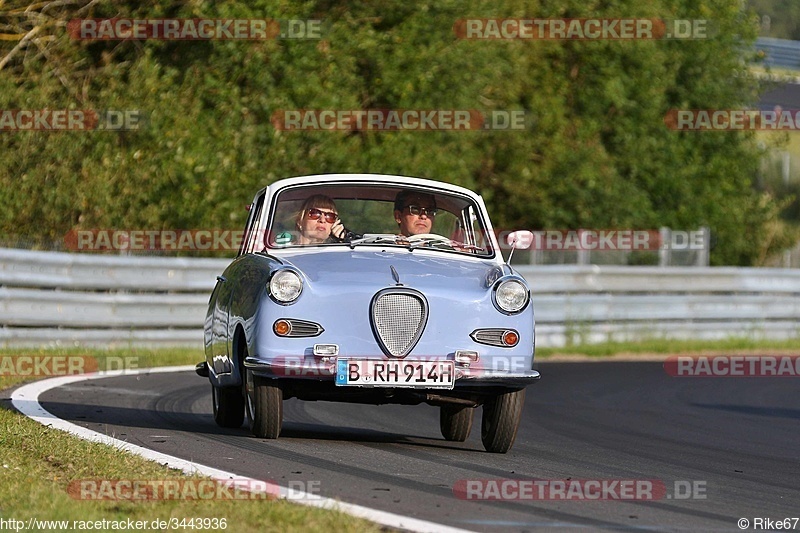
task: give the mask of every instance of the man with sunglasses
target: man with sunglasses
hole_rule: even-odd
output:
[[[432,227],[437,211],[435,198],[432,194],[423,193],[411,190],[403,190],[396,195],[394,206],[394,217],[399,227],[401,235],[408,237],[414,235],[431,233]]]

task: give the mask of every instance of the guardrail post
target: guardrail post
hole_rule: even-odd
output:
[[[588,265],[592,263],[590,257],[591,251],[579,245],[577,252],[577,265]],[[583,239],[581,237],[584,231],[585,230],[579,229],[577,233],[579,237],[579,242],[583,242]]]
[[[664,267],[669,266],[671,258],[671,229],[663,226],[659,231],[660,237],[659,260],[659,266]]]
[[[702,233],[702,248],[697,251],[696,260],[696,266],[707,267],[709,266],[710,258],[710,228],[704,226],[699,229]]]
[[[791,160],[791,154],[787,151],[783,153],[782,169],[782,173],[783,181],[784,185],[788,185],[790,180]]]

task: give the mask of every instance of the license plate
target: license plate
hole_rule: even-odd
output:
[[[454,362],[450,360],[428,361],[398,360],[376,360],[340,359],[337,362],[336,386],[387,387],[432,388],[453,389],[455,380],[455,373]]]

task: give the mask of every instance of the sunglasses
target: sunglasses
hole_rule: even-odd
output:
[[[316,208],[308,209],[307,214],[308,219],[313,220],[317,220],[324,216],[325,222],[332,224],[337,220],[338,214],[334,212],[326,211],[322,211]]]
[[[430,218],[434,218],[437,214],[438,210],[437,208],[429,208],[412,205],[406,206],[411,214],[416,216],[420,216],[423,214]]]

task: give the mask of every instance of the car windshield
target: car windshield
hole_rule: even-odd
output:
[[[352,248],[367,246],[395,246],[413,249],[421,248],[486,257],[494,256],[491,239],[487,238],[487,224],[479,206],[468,196],[438,189],[351,183],[331,183],[288,187],[278,192],[269,210],[265,236],[266,247],[272,249],[292,248],[303,246],[348,246]]]

